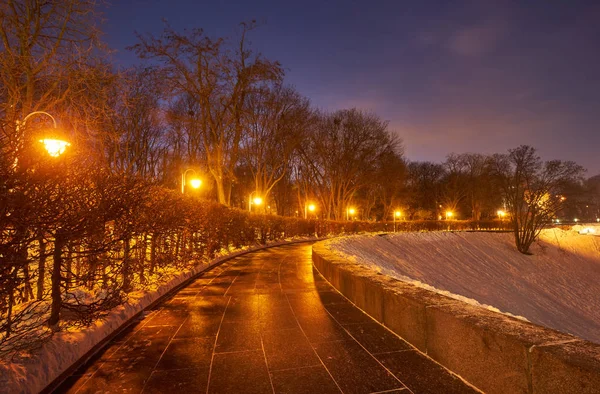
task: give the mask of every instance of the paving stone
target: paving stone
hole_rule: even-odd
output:
[[[152,366],[149,366],[147,362],[142,362],[142,357],[135,359],[122,358],[115,360],[110,360],[106,362],[79,388],[78,393],[113,393],[117,392],[122,393],[141,393],[145,383],[152,373]]]
[[[303,367],[318,365],[320,362],[309,342],[302,331],[298,328],[292,329],[268,331],[262,334],[264,350],[267,358],[268,366],[270,371]]]
[[[185,369],[162,371],[153,371],[143,390],[143,394],[187,393],[205,393],[207,388],[208,382],[209,368],[196,368],[192,369]]]
[[[327,371],[321,364],[317,366],[271,372],[272,380],[275,393],[298,394],[312,394],[316,393],[325,394],[332,394],[341,392]]]
[[[343,295],[337,292],[333,291],[321,291],[316,294],[324,305],[329,304],[334,304],[339,303],[348,304],[349,302]]]
[[[334,318],[341,324],[361,324],[373,322],[373,319],[372,319],[350,303],[341,303],[337,304],[326,304],[325,306]]]
[[[166,308],[162,309],[151,318],[146,324],[146,326],[166,325],[171,326],[177,326],[182,324],[189,314],[189,310],[177,310]]]
[[[302,329],[311,343],[329,342],[330,341],[350,339],[349,335],[343,330],[343,328],[328,315],[319,315],[315,316],[296,316]]]
[[[212,283],[202,288],[198,293],[199,296],[206,296],[225,295],[225,294],[230,286],[231,286],[231,282],[226,282],[224,283]]]
[[[316,291],[312,291],[310,292],[289,294],[288,295],[289,302],[296,316],[297,315],[323,315],[328,314],[321,300],[318,296]]]
[[[189,309],[190,313],[194,313],[206,315],[212,314],[223,315],[229,302],[229,297],[215,296],[197,296],[190,305]]]
[[[175,338],[179,339],[184,338],[190,338],[203,337],[216,336],[222,319],[222,315],[210,314],[212,315],[204,314],[192,313],[175,334]]]
[[[406,387],[381,365],[367,352],[353,340],[320,343],[314,345],[317,353],[337,383],[344,392],[353,393],[370,393],[402,388]]]
[[[268,310],[263,310],[260,317],[260,323],[262,331],[289,329],[298,328],[298,323],[294,314],[292,310],[289,306],[279,308],[275,308]]]
[[[234,393],[255,394],[272,393],[272,387],[270,382],[270,378],[262,350],[257,351],[241,352],[221,354],[215,354],[208,390],[208,393]]]
[[[260,326],[258,322],[254,321],[250,322],[227,322],[222,323],[217,339],[217,344],[215,350],[216,353],[247,351],[252,350],[261,349],[262,345],[261,346]]]
[[[177,369],[210,367],[214,345],[216,337],[207,337],[205,338],[196,338],[174,339],[171,341],[161,357],[156,367],[157,370],[170,370]]]
[[[403,351],[376,355],[377,358],[409,388],[415,394],[432,394],[443,393],[448,394],[479,393],[465,384],[462,380],[451,374],[444,368],[419,352],[412,350],[407,351]]]
[[[372,354],[413,349],[410,344],[396,336],[378,323],[374,322],[369,323],[344,325],[344,328],[360,343]]]
[[[259,319],[259,297],[255,295],[250,295],[246,296],[236,295],[237,296],[232,296],[225,313],[223,321],[226,322],[253,320],[255,321]]]

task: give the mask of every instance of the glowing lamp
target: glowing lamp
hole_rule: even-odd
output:
[[[66,148],[71,145],[70,143],[62,140],[56,139],[42,139],[38,141],[44,145],[44,147],[49,155],[53,157],[58,157],[65,152]]]
[[[310,204],[309,206],[308,204],[308,210],[312,212],[315,211],[316,207],[314,204]]]
[[[196,189],[200,188],[202,184],[202,180],[197,178],[194,178],[189,181],[191,187],[195,189]]]
[[[253,203],[256,205],[261,205],[263,201],[261,197],[256,197],[253,199]]]

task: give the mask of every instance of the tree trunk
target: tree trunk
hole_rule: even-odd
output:
[[[150,274],[153,274],[154,272],[156,261],[157,236],[155,232],[151,235],[150,254],[150,266],[149,270]]]
[[[46,243],[42,234],[38,237],[39,249],[38,273],[37,286],[37,300],[41,300],[43,298],[44,286],[45,273],[46,253]]]
[[[127,293],[131,291],[131,277],[130,254],[130,238],[126,237],[124,241],[123,269],[123,291]]]
[[[34,298],[33,291],[31,284],[31,280],[30,276],[29,265],[30,264],[26,263],[23,268],[24,280],[24,302],[28,302],[29,300]]]
[[[55,327],[59,323],[62,300],[61,293],[61,277],[62,255],[62,250],[66,243],[66,238],[59,230],[55,236],[53,256],[53,263],[51,281],[51,313],[47,324],[51,327]]]
[[[13,279],[10,284],[9,292],[9,296],[7,310],[5,337],[8,338],[11,334],[12,330],[12,313],[14,302],[14,290],[16,286],[17,280],[17,274],[18,270],[13,266]]]

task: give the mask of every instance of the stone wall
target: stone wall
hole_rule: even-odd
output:
[[[600,345],[479,307],[385,276],[336,256],[321,243],[313,244],[313,263],[320,273],[336,288],[361,309],[427,355],[486,393],[600,393]]]

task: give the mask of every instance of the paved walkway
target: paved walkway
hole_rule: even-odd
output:
[[[56,392],[85,393],[350,393],[470,393],[474,391],[457,378],[364,314],[334,289],[312,266],[310,244],[297,244],[263,250],[236,258],[207,272],[116,338],[106,349],[68,379]]]

